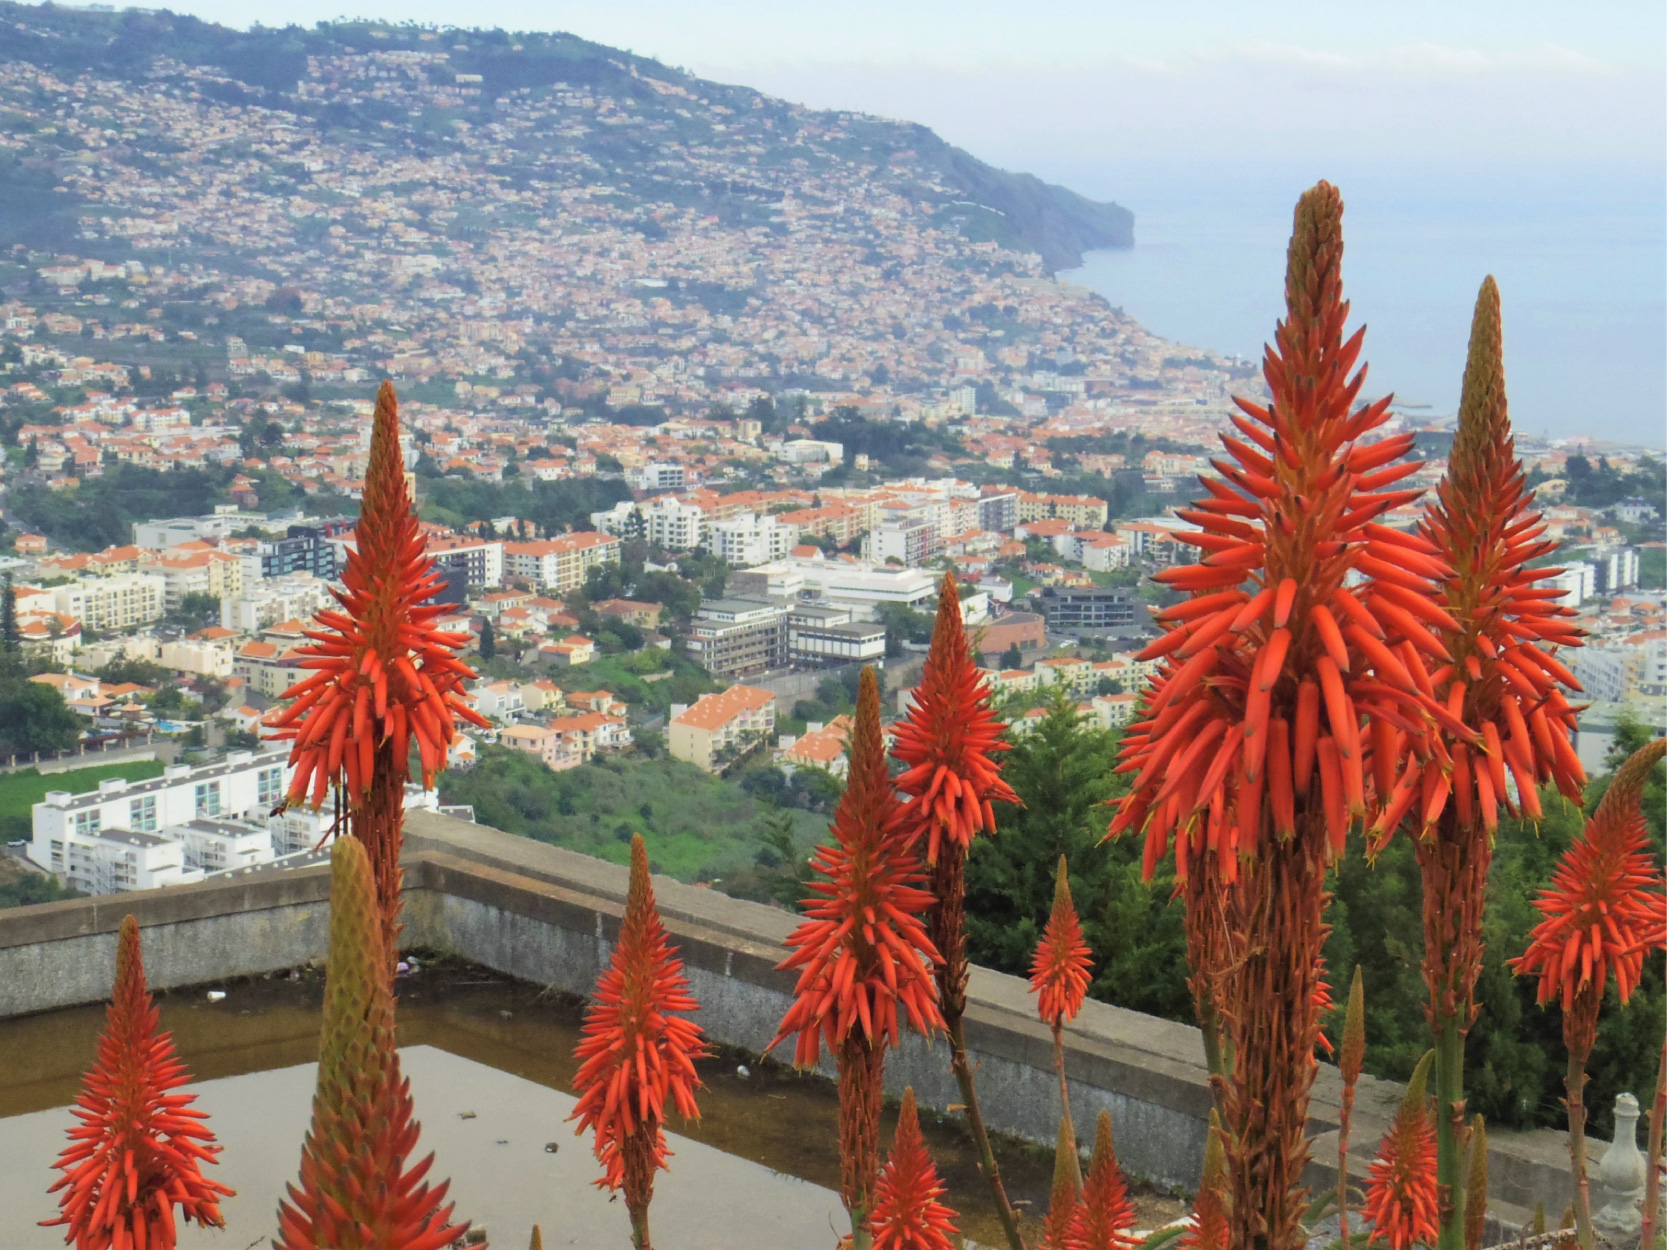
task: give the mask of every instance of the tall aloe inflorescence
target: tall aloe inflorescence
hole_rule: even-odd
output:
[[[931,915],[931,937],[942,959],[937,971],[938,1000],[951,1047],[951,1065],[960,1087],[983,1174],[990,1185],[1011,1250],[1021,1250],[1017,1220],[1004,1188],[984,1124],[964,1037],[963,1020],[969,971],[965,930],[965,864],[973,839],[980,830],[995,833],[993,802],[1018,803],[1017,796],[1001,778],[995,756],[1009,748],[1000,738],[1006,726],[993,714],[982,675],[975,664],[964,630],[959,590],[953,572],[946,572],[940,586],[934,636],[910,714],[896,726],[893,753],[906,767],[896,783],[906,798],[904,823],[924,852],[935,902]]]
[[[1590,1213],[1584,1134],[1586,1063],[1595,1042],[1598,1018],[1608,979],[1612,973],[1623,1006],[1637,986],[1647,952],[1667,946],[1667,902],[1658,888],[1662,875],[1653,860],[1641,807],[1644,786],[1667,750],[1667,740],[1657,739],[1635,752],[1617,771],[1596,812],[1559,861],[1549,887],[1534,904],[1543,917],[1531,933],[1527,951],[1511,963],[1514,972],[1539,978],[1538,1000],[1542,1005],[1556,999],[1562,1004],[1564,1041],[1568,1052],[1567,1104],[1577,1235],[1585,1250],[1595,1245]]]
[[[303,1148],[299,1186],[291,1185],[279,1211],[279,1250],[443,1250],[463,1235],[467,1226],[451,1224],[446,1181],[431,1189],[425,1180],[434,1156],[408,1167],[420,1141],[408,1080],[402,1078],[395,1037],[394,1006],[387,975],[389,957],[368,854],[355,837],[338,838],[332,850],[330,941],[318,1076],[311,1124]]]
[[[1439,600],[1457,628],[1434,631],[1448,658],[1428,676],[1432,695],[1456,721],[1441,724],[1440,750],[1405,760],[1407,734],[1387,720],[1372,725],[1382,811],[1374,831],[1373,852],[1403,823],[1411,824],[1423,883],[1424,973],[1429,995],[1426,1011],[1436,1040],[1435,1082],[1439,1180],[1443,1191],[1441,1250],[1460,1250],[1466,1206],[1463,1073],[1465,1037],[1478,1012],[1473,992],[1482,968],[1485,885],[1500,808],[1510,806],[1506,777],[1513,779],[1523,815],[1539,817],[1538,786],[1550,780],[1572,801],[1579,802],[1585,778],[1570,741],[1575,715],[1559,687],[1579,688],[1569,670],[1538,644],[1577,645],[1581,633],[1565,619],[1575,611],[1555,603],[1560,592],[1535,585],[1554,570],[1529,566],[1558,546],[1546,537],[1513,442],[1507,409],[1498,287],[1486,278],[1476,301],[1455,440],[1446,475],[1419,535],[1381,533],[1413,568],[1435,576],[1447,565]]]
[[[1122,770],[1138,774],[1112,823],[1112,834],[1144,828],[1148,874],[1174,841],[1178,875],[1189,877],[1203,861],[1213,866],[1227,949],[1213,970],[1232,1064],[1223,1079],[1233,1248],[1291,1250],[1304,1245],[1306,1123],[1319,1023],[1317,1004],[1327,867],[1343,852],[1348,829],[1367,812],[1370,738],[1361,731],[1362,715],[1405,727],[1418,750],[1429,750],[1428,717],[1439,716],[1422,657],[1440,652],[1427,626],[1452,627],[1424,567],[1409,568],[1397,546],[1367,526],[1418,493],[1385,489],[1416,467],[1402,462],[1412,436],[1364,441],[1388,416],[1388,399],[1355,407],[1365,369],[1353,373],[1364,331],[1343,339],[1349,306],[1342,298],[1341,198],[1323,182],[1300,198],[1289,253],[1286,312],[1263,366],[1272,401],[1266,408],[1240,399],[1239,437],[1223,438],[1232,458],[1215,462],[1224,480],[1203,482],[1210,497],[1180,515],[1200,528],[1182,537],[1206,552],[1201,563],[1163,571],[1158,579],[1191,597],[1160,614],[1170,630],[1143,654],[1167,657],[1140,722],[1124,737]]]
[[[1063,1028],[1080,1011],[1090,979],[1090,949],[1085,941],[1070,892],[1066,857],[1061,855],[1057,865],[1055,895],[1051,913],[1032,960],[1031,992],[1037,995],[1038,1015],[1052,1030],[1056,1074],[1060,1088],[1062,1121],[1074,1145],[1070,1156],[1075,1160],[1075,1136],[1071,1121],[1070,1103],[1064,1063]]]
[[[633,836],[627,905],[609,967],[601,974],[576,1053],[581,1065],[574,1081],[580,1096],[572,1117],[580,1120],[578,1131],[595,1130],[595,1152],[605,1171],[598,1185],[624,1191],[635,1250],[650,1250],[648,1214],[655,1170],[665,1168],[667,1155],[663,1126],[668,1101],[686,1118],[699,1118],[693,1092],[699,1084],[694,1061],[706,1052],[698,1025],[675,1013],[699,1010],[657,911],[643,837]]]
[[[1142,1243],[1131,1234],[1135,1223],[1135,1213],[1115,1154],[1110,1113],[1102,1108],[1097,1119],[1094,1149],[1087,1178],[1083,1185],[1081,1198],[1065,1240],[1066,1250],[1133,1250]]]
[[[174,1054],[171,1035],[159,1032],[159,1013],[147,990],[137,922],[131,915],[124,919],[119,933],[113,995],[93,1068],[87,1073],[72,1113],[81,1122],[69,1130],[70,1143],[53,1166],[64,1173],[50,1191],[63,1190],[59,1217],[47,1224],[68,1226],[65,1239],[83,1250],[171,1249],[176,1244],[176,1216],[208,1225],[223,1226],[218,1202],[233,1191],[202,1176],[201,1166],[215,1162],[214,1135],[203,1126],[206,1114],[188,1108],[195,1096],[172,1093],[190,1079]]]
[[[425,552],[404,469],[396,399],[392,384],[384,381],[378,393],[355,544],[342,575],[346,593],[334,592],[344,611],[320,612],[301,666],[318,671],[284,692],[294,702],[276,719],[277,737],[292,737],[295,770],[288,801],[320,805],[334,784],[344,793],[351,828],[370,856],[390,955],[397,949],[403,798],[412,742],[417,745],[425,788],[445,765],[457,719],[488,724],[463,701],[463,683],[475,674],[454,656],[466,636],[435,630],[433,620],[448,609],[425,603],[443,583]]]
[[[787,941],[793,952],[780,966],[799,971],[794,998],[770,1047],[796,1034],[795,1063],[806,1068],[817,1063],[824,1043],[835,1054],[839,1072],[842,1197],[852,1219],[853,1237],[859,1247],[867,1245],[879,1151],[879,1131],[885,1049],[902,1040],[902,1016],[924,1035],[942,1026],[933,968],[939,957],[922,921],[933,900],[891,783],[881,731],[878,686],[873,669],[862,670],[856,716],[850,739],[848,783],[831,823],[832,844],[820,847],[812,863],[823,879],[810,886],[818,896],[805,901],[805,917]]]

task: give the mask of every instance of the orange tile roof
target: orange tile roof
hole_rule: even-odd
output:
[[[735,685],[720,693],[703,696],[697,702],[676,718],[675,722],[706,730],[717,730],[745,712],[760,710],[775,699],[775,694],[768,690],[741,685]]]

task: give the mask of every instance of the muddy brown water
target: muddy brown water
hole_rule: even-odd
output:
[[[571,1090],[583,1003],[470,965],[434,960],[400,981],[399,1038],[408,1060],[427,1147],[467,1164],[503,1151],[491,1170],[525,1173],[512,1205],[534,1211],[519,1191],[556,1183],[543,1139],[557,1146],[565,1185],[597,1175],[586,1144],[563,1121],[572,1099],[551,1100],[536,1121],[510,1121],[541,1100],[541,1091],[491,1079],[493,1071],[566,1096]],[[800,1222],[779,1235],[831,1248],[838,1209],[837,1092],[830,1080],[727,1050],[701,1062],[700,1120],[668,1125],[677,1135],[759,1168],[724,1171],[721,1158],[686,1148],[681,1166],[707,1183],[690,1200],[710,1199],[710,1188],[728,1189],[738,1204],[793,1206]],[[307,968],[295,974],[227,983],[225,1000],[209,1003],[205,987],[158,995],[162,1020],[197,1083],[269,1073],[264,1082],[219,1090],[232,1114],[278,1098],[295,1125],[285,1137],[274,1115],[267,1168],[293,1174],[312,1086],[309,1066],[317,1057],[322,973]],[[102,1005],[0,1021],[0,1138],[28,1124],[31,1138],[44,1132],[41,1113],[72,1103],[104,1022]],[[965,1236],[988,1247],[1004,1241],[960,1118],[923,1113],[923,1129]],[[1051,1152],[1004,1140],[997,1147],[1008,1191],[1037,1232],[1053,1170]],[[1179,1217],[1186,1209],[1171,1196],[1136,1189],[1140,1227],[1157,1226]],[[496,1245],[526,1244],[510,1211],[466,1211],[487,1224]],[[59,1149],[62,1114],[41,1146],[49,1157]],[[511,1139],[524,1145],[539,1134],[538,1155],[515,1154]],[[587,1244],[558,1236],[545,1224],[546,1245]],[[778,1192],[769,1177],[809,1183]],[[890,1139],[896,1107],[887,1106],[884,1141]],[[671,1191],[663,1173],[655,1209]],[[453,1107],[458,1100],[483,1102],[481,1107]]]

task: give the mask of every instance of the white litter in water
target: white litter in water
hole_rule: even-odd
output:
[[[226,992],[222,990],[211,990],[207,992],[207,1000],[211,1003],[217,1003],[224,1000],[227,996]]]

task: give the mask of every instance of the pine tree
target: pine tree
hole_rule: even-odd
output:
[[[489,620],[483,620],[479,640],[479,653],[482,660],[487,661],[494,659],[497,653],[494,627]]]
[[[19,648],[19,636],[16,609],[16,596],[12,575],[5,574],[3,594],[0,594],[0,645],[8,655],[15,654]]]

